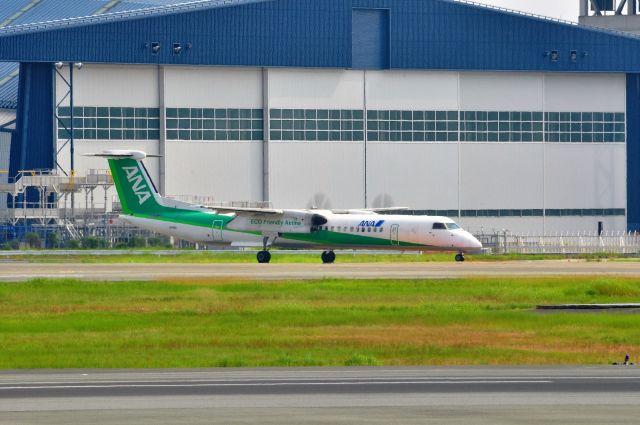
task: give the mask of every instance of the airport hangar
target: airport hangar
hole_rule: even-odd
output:
[[[636,166],[640,151],[640,37],[571,24],[453,0],[218,0],[4,28],[0,32],[0,60],[21,63],[15,129],[0,135],[11,142],[9,176],[25,169],[70,169],[70,131],[73,127],[75,173],[106,167],[100,159],[83,157],[83,153],[131,147],[162,156],[145,162],[161,193],[172,195],[206,195],[221,201],[265,201],[278,208],[348,208],[406,206],[417,212],[451,216],[473,231],[503,229],[520,232],[595,231],[601,221],[606,230],[640,229],[640,171]],[[70,68],[73,72],[73,112],[70,106]]]

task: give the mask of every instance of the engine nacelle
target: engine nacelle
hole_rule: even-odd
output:
[[[325,217],[319,214],[313,214],[313,216],[311,218],[311,222],[312,226],[321,226],[327,223],[329,221]]]

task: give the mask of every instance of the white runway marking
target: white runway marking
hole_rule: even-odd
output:
[[[174,387],[179,388],[202,387],[231,387],[250,386],[254,387],[295,386],[327,386],[350,385],[399,385],[450,384],[458,385],[473,384],[520,384],[551,383],[554,381],[548,380],[446,380],[441,381],[431,380],[418,380],[414,381],[358,381],[346,382],[342,381],[332,382],[282,382],[260,383],[187,383],[165,384],[121,384],[99,385],[49,385],[27,386],[0,387],[0,390],[23,390],[46,389],[98,389],[121,388],[169,388]]]

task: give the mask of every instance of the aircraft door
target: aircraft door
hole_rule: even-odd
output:
[[[222,220],[214,220],[212,226],[212,238],[214,242],[221,242],[223,241],[223,237],[222,232],[224,224]]]
[[[397,224],[392,224],[390,228],[390,239],[391,245],[398,246],[399,246],[399,225]]]

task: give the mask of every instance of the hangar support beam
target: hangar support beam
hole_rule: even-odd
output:
[[[158,66],[158,100],[160,124],[158,152],[160,156],[159,161],[159,174],[158,189],[163,196],[166,194],[166,165],[167,161],[166,156],[166,115],[165,92],[165,66]]]
[[[270,202],[270,195],[269,188],[270,184],[269,171],[269,155],[270,127],[269,113],[270,109],[269,100],[269,68],[262,68],[262,89],[263,123],[263,147],[262,170],[262,201],[266,203]]]

